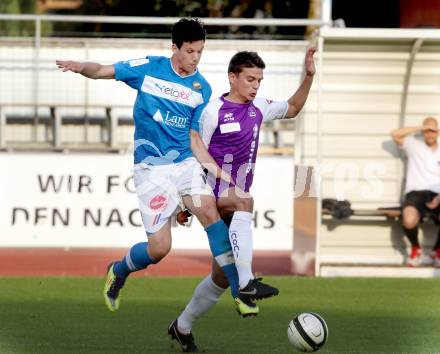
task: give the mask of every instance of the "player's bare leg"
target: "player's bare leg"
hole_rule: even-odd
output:
[[[406,263],[410,266],[418,266],[421,264],[422,256],[422,250],[419,243],[418,238],[418,227],[421,217],[419,211],[413,206],[407,206],[403,208],[402,217],[402,224],[405,235],[407,236],[411,244],[411,253]]]

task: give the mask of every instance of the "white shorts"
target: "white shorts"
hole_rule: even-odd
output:
[[[178,163],[173,164],[153,166],[140,163],[134,166],[134,181],[139,201],[140,210],[145,230],[149,236],[161,229],[161,228],[174,213],[184,208],[182,200],[182,196],[187,195],[195,196],[200,195],[214,195],[207,181],[201,166],[193,156]]]

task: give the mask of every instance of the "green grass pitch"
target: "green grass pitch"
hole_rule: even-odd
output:
[[[193,330],[197,343],[204,353],[220,354],[229,353],[257,354],[294,353],[286,335],[288,321],[296,314],[305,311],[313,311],[323,315],[329,327],[329,340],[319,353],[440,353],[440,284],[438,279],[377,279],[268,277],[264,280],[280,288],[280,296],[259,302],[261,314],[255,318],[241,319],[236,313],[229,293],[224,295],[216,307],[196,324]],[[105,307],[101,294],[104,278],[46,277],[1,277],[0,282],[0,354],[45,353],[61,354],[65,353],[80,354],[102,353],[109,354],[141,354],[177,353],[179,348],[172,348],[166,333],[167,326],[184,307],[200,278],[178,278],[136,277],[130,279],[123,290],[123,296],[119,312],[110,314]]]

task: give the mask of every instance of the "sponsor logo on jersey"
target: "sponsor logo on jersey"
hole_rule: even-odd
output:
[[[158,97],[166,98],[166,99],[195,108],[199,105],[203,103],[203,96],[199,93],[194,91],[187,87],[174,82],[167,81],[146,75],[142,84],[141,91],[152,95]]]
[[[178,128],[186,128],[186,125],[189,119],[188,117],[183,117],[176,115],[172,114],[170,111],[166,111],[165,118],[162,114],[160,110],[157,110],[153,117],[154,120],[160,123],[164,123],[164,124]]]
[[[224,122],[233,121],[235,118],[232,112],[228,113],[227,112],[224,116]]]
[[[164,94],[172,97],[177,99],[180,98],[180,99],[188,101],[190,97],[192,94],[192,90],[179,90],[172,87],[167,86],[163,85],[159,85],[158,83],[155,83],[155,86]]]
[[[192,85],[193,85],[193,88],[197,90],[201,90],[202,88],[202,86],[200,82],[196,81],[194,81]]]
[[[220,130],[221,134],[224,134],[233,132],[237,132],[241,131],[240,123],[238,122],[234,122],[230,123],[220,124]]]
[[[257,113],[255,108],[252,106],[251,105],[248,109],[248,115],[253,118],[256,117]]]
[[[160,110],[156,110],[158,111],[153,115],[153,119],[158,122],[163,122],[163,118],[161,113]]]
[[[164,210],[166,207],[168,203],[168,199],[166,195],[157,195],[151,199],[149,203],[149,207],[153,210],[155,211]]]
[[[164,122],[168,125],[171,126],[178,128],[185,128],[187,123],[188,119],[187,117],[182,117],[175,115],[172,114],[168,111],[167,111]]]

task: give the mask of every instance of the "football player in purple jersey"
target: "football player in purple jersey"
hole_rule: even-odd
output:
[[[256,52],[241,51],[234,55],[230,61],[228,69],[228,76],[230,84],[230,91],[213,100],[205,107],[200,119],[200,136],[192,136],[192,148],[195,155],[208,172],[208,178],[217,199],[217,207],[223,219],[229,221],[229,236],[237,269],[239,274],[240,296],[248,297],[251,301],[278,295],[278,289],[263,283],[259,279],[255,279],[252,272],[252,225],[253,199],[249,192],[253,179],[261,124],[275,119],[284,119],[296,117],[306,102],[316,70],[313,57],[316,48],[308,48],[305,57],[305,76],[300,86],[290,98],[284,101],[274,101],[256,96],[262,82],[265,63]],[[213,261],[212,272],[196,288],[193,297],[175,323],[183,338],[191,341],[191,348],[197,348],[191,332],[192,324],[213,306],[228,286],[228,282],[217,264]],[[182,223],[186,221],[185,214],[179,214],[177,220]],[[242,313],[243,318],[247,315]]]

